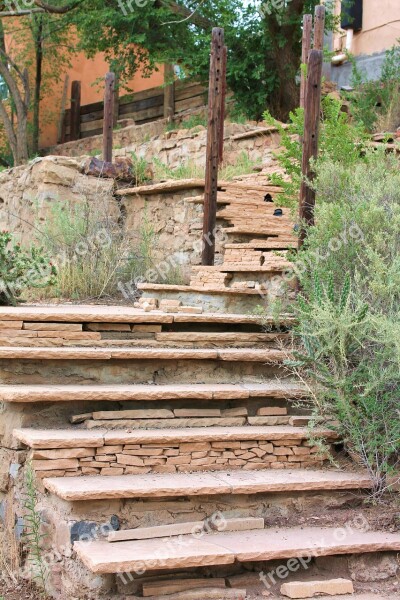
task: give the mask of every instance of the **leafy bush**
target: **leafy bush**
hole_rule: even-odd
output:
[[[328,95],[322,100],[322,121],[320,125],[319,150],[318,165],[328,162],[339,163],[350,165],[358,163],[364,149],[367,136],[361,125],[355,126],[351,123],[347,114],[342,111],[342,104],[340,100]],[[264,119],[268,124],[276,126],[280,132],[282,149],[277,155],[277,159],[285,174],[271,174],[271,183],[283,187],[283,192],[280,196],[280,205],[297,208],[299,194],[302,177],[301,169],[302,153],[301,139],[304,128],[304,110],[299,108],[290,115],[290,121],[287,129],[272,117],[268,111],[264,113]]]
[[[32,245],[29,249],[23,249],[20,244],[14,242],[13,235],[4,230],[0,235],[0,304],[16,306],[23,291],[30,288],[42,288],[50,285],[54,285],[56,277],[56,268],[52,263],[48,254],[44,251],[42,247],[36,247]]]
[[[353,70],[352,83],[355,90],[347,96],[350,102],[352,116],[370,132],[379,131],[393,131],[400,126],[400,46],[395,46],[387,51],[380,79],[373,81],[364,81],[364,74],[358,69],[355,61],[353,59]]]
[[[398,472],[400,457],[400,421],[399,412],[400,366],[400,176],[398,159],[381,152],[368,152],[363,160],[349,166],[329,160],[319,164],[315,185],[317,193],[316,226],[309,228],[307,242],[295,259],[294,268],[299,277],[301,290],[294,308],[298,323],[295,333],[299,342],[296,361],[290,365],[310,384],[316,414],[335,417],[338,423],[337,429],[351,455],[369,470],[376,496],[381,494],[387,486],[387,475]]]

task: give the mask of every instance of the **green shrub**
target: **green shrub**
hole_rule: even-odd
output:
[[[317,192],[316,225],[309,228],[306,244],[295,258],[294,270],[298,274],[301,291],[293,308],[299,321],[295,332],[298,345],[296,361],[290,364],[310,385],[316,415],[333,416],[338,423],[337,429],[351,455],[369,471],[377,497],[386,489],[388,475],[398,473],[400,454],[400,429],[399,406],[400,372],[400,175],[398,159],[383,152],[368,152],[363,160],[349,166],[328,160],[318,165],[315,186]]]
[[[131,152],[131,154],[133,165],[133,172],[135,176],[136,182],[137,185],[141,185],[150,181],[149,171],[147,161],[142,157],[137,156],[136,152]]]
[[[42,247],[37,247],[33,245],[28,249],[23,249],[20,244],[15,243],[13,235],[8,232],[4,231],[0,235],[0,304],[16,306],[23,291],[34,288],[42,288],[48,286],[54,285],[56,277],[56,268],[52,263],[49,256]]]
[[[366,81],[362,72],[358,69],[355,61],[353,59],[353,70],[352,83],[355,90],[347,95],[350,102],[351,112],[355,119],[363,125],[369,132],[380,131],[386,131],[391,132],[400,126],[400,46],[395,46],[386,52],[385,58],[380,79],[373,81]]]
[[[367,137],[362,125],[355,125],[351,123],[348,115],[342,111],[342,104],[340,100],[327,95],[322,102],[322,120],[320,125],[318,165],[328,162],[351,165],[358,163],[364,150]],[[277,126],[281,137],[281,145],[283,149],[276,155],[279,164],[284,171],[284,175],[276,174],[271,175],[272,184],[281,186],[284,190],[279,199],[281,205],[297,209],[302,175],[301,171],[302,151],[301,139],[304,127],[304,110],[299,108],[290,115],[290,120],[287,130],[267,112],[264,113],[264,119],[268,124]]]

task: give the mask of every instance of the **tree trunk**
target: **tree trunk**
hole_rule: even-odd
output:
[[[29,156],[28,147],[27,124],[29,101],[29,81],[27,69],[22,72],[14,63],[11,56],[7,54],[5,45],[4,30],[0,19],[0,73],[8,87],[10,98],[14,105],[16,116],[16,123],[11,120],[10,113],[10,109],[5,102],[0,101],[0,117],[3,121],[4,127],[12,152],[14,161],[14,165],[21,165],[28,161]]]
[[[18,115],[17,130],[16,134],[17,144],[16,152],[14,156],[14,161],[16,166],[24,164],[29,161],[28,140],[27,130],[28,118],[27,113],[22,115]]]
[[[34,155],[38,154],[39,150],[40,122],[40,96],[42,80],[43,48],[43,40],[42,36],[43,32],[43,23],[42,16],[40,15],[34,18],[34,34],[35,56],[36,67],[35,74],[35,80],[33,104],[32,151]]]
[[[293,49],[291,40],[288,40],[284,47],[277,48],[274,52],[274,61],[278,74],[278,82],[275,94],[271,101],[272,111],[275,117],[283,121],[287,120],[290,112],[294,110],[299,105],[300,91],[296,81],[296,76],[300,63],[300,58]]]

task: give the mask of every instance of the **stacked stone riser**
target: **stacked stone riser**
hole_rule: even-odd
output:
[[[80,448],[40,449],[33,450],[30,456],[34,470],[39,478],[84,475],[113,475],[155,473],[167,473],[233,469],[256,470],[268,468],[293,468],[321,467],[327,457],[320,454],[318,447],[312,445],[306,440],[288,440],[265,440],[175,443],[169,444],[124,444],[105,446],[99,448],[85,447]]]

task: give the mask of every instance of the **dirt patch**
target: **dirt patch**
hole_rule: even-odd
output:
[[[7,582],[3,580],[0,580],[0,600],[4,599],[5,600],[44,600],[43,596],[37,589],[37,588],[28,582],[20,582],[16,584],[12,582]]]

